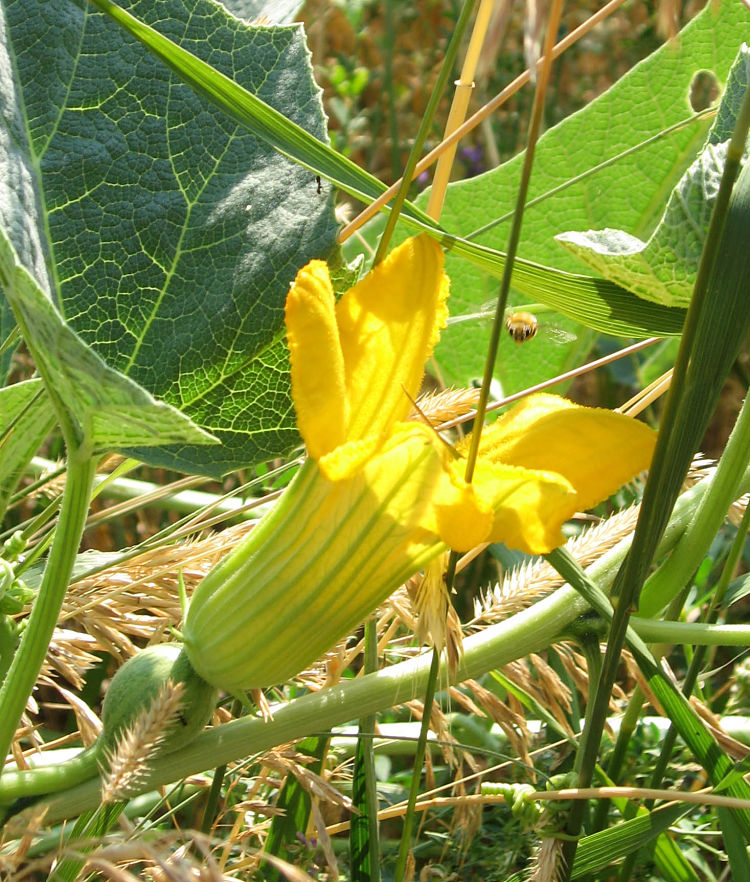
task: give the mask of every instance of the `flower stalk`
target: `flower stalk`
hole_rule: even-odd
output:
[[[5,758],[9,752],[17,725],[35,685],[54,631],[77,553],[88,510],[97,461],[86,448],[76,448],[68,447],[67,477],[57,526],[41,584],[19,646],[0,690],[0,706],[4,710],[0,717],[0,756]]]

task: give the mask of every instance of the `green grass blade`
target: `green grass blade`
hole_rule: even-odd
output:
[[[731,812],[723,808],[717,808],[717,814],[722,833],[724,848],[728,856],[732,879],[750,879],[750,859],[747,852],[747,841]]]
[[[350,826],[350,870],[352,882],[369,882],[371,875],[370,820],[367,777],[367,768],[368,757],[366,756],[367,742],[372,743],[371,739],[361,737],[357,740],[352,785],[352,800],[355,811],[352,816]]]
[[[378,797],[374,758],[374,738],[376,719],[375,714],[366,714],[359,719],[359,737],[356,744],[352,796],[354,812],[350,828],[350,868],[352,882],[380,882],[380,840],[378,816]],[[375,620],[372,616],[365,623],[364,669],[367,674],[377,672],[379,667],[378,650],[378,638]]]
[[[695,871],[671,835],[665,832],[658,836],[654,846],[653,861],[666,882],[700,882],[700,878]]]
[[[58,863],[50,877],[50,882],[76,882],[85,863],[84,855],[90,852],[115,825],[126,804],[125,802],[103,803],[95,810],[82,815],[77,821],[70,835],[67,839],[64,848],[75,850],[76,856],[65,857]]]
[[[577,879],[592,873],[599,872],[630,853],[647,845],[666,830],[679,818],[686,814],[689,808],[683,804],[672,804],[638,816],[607,829],[582,838],[579,843],[570,879]],[[691,877],[681,877],[687,880]]]
[[[289,774],[280,793],[276,806],[282,813],[274,817],[264,846],[264,852],[280,858],[285,861],[293,862],[294,856],[289,846],[298,842],[296,834],[306,832],[310,813],[311,797],[294,775]],[[328,748],[329,738],[320,736],[308,738],[296,745],[296,752],[315,758],[307,767],[312,773],[319,774]],[[265,867],[266,878],[271,882],[283,878],[277,866],[267,863]]]

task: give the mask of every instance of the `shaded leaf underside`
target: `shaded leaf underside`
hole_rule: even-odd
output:
[[[17,135],[26,141],[25,166],[35,209],[23,219],[28,235],[10,240],[21,263],[81,342],[82,370],[91,369],[82,353],[88,345],[114,371],[176,408],[222,444],[197,447],[198,433],[183,428],[183,444],[138,450],[143,459],[187,470],[217,474],[286,452],[298,441],[290,395],[283,331],[283,305],[288,285],[302,264],[333,249],[335,233],[330,190],[319,194],[315,178],[242,130],[189,89],[110,20],[82,1],[44,4],[21,0],[5,3],[18,106]],[[246,86],[321,139],[325,139],[325,124],[304,41],[299,27],[250,28],[209,0],[133,3],[130,10]],[[144,432],[104,431],[113,418],[100,399],[75,415],[92,428],[98,446],[144,445]],[[128,404],[114,396],[111,411],[121,411],[122,421],[136,425],[144,397],[136,395]],[[175,440],[178,433],[160,437],[154,426],[149,444]]]

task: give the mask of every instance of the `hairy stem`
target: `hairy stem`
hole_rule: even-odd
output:
[[[49,555],[41,584],[19,646],[0,691],[0,756],[7,757],[16,728],[41,669],[64,598],[78,549],[89,506],[92,485],[96,467],[95,459],[80,452],[69,450],[68,471],[56,533]]]

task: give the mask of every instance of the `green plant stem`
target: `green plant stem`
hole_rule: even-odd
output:
[[[7,805],[17,799],[54,793],[96,777],[99,772],[99,763],[101,756],[96,743],[58,764],[50,764],[7,773],[2,783],[2,802]]]
[[[67,478],[61,506],[58,525],[46,565],[41,585],[16,654],[0,691],[0,756],[4,757],[8,754],[16,728],[41,669],[62,605],[86,520],[97,461],[84,450],[69,448]]]
[[[421,769],[427,749],[427,740],[429,732],[429,713],[425,712],[415,748],[414,773],[408,802],[403,821],[404,830],[402,844],[398,857],[395,880],[399,882],[404,874],[410,846],[411,834],[414,824],[419,782],[421,778]],[[440,668],[439,662],[440,650],[435,648],[431,667],[426,687],[425,708],[431,707],[437,685],[437,679]],[[449,555],[447,568],[444,577],[448,593],[452,591],[455,578],[458,555],[454,550]],[[431,696],[427,705],[427,696]]]
[[[642,688],[637,684],[631,695],[624,714],[622,718],[614,748],[606,769],[607,776],[615,782],[619,781],[630,741],[640,719],[644,703],[646,699]],[[610,800],[599,800],[596,812],[593,819],[592,830],[597,831],[605,826]]]
[[[224,782],[227,769],[227,764],[222,764],[215,768],[210,789],[206,801],[200,826],[201,832],[207,835],[210,833],[213,823],[217,813],[221,792]]]
[[[215,768],[209,793],[204,807],[203,816],[201,822],[201,832],[208,835],[217,816],[220,797],[223,785],[225,780],[227,768],[227,763],[222,763]],[[233,717],[237,717],[242,711],[242,704],[237,698],[232,701],[231,713]]]
[[[424,702],[422,724],[414,758],[413,771],[407,808],[404,818],[404,824],[394,876],[395,882],[403,882],[404,876],[411,847],[416,803],[420,789],[422,766],[424,762],[427,737],[438,674],[440,667],[440,653],[433,648],[432,656]]]
[[[602,654],[598,636],[590,635],[584,635],[583,639],[579,639],[578,643],[585,658],[590,692],[588,699],[586,712],[584,716],[584,729],[588,722],[588,710],[594,703],[596,686],[599,681],[601,674]],[[580,758],[580,751],[576,755],[573,770],[578,773],[578,762]]]
[[[374,760],[374,750],[375,714],[364,714],[359,720],[359,738],[355,757],[354,790],[358,790],[357,783],[364,780],[364,794],[356,794],[355,804],[361,815],[352,818],[350,829],[350,839],[352,843],[352,880],[380,881],[380,862],[377,783]],[[377,645],[377,626],[375,616],[370,616],[365,624],[365,643],[364,664],[365,674],[375,673],[378,668]]]
[[[674,370],[673,380],[634,537],[633,546],[614,589],[618,599],[605,654],[602,675],[589,723],[583,734],[580,749],[582,753],[578,785],[582,789],[591,785],[612,686],[615,680],[631,613],[637,605],[640,593],[688,465],[701,436],[750,319],[746,304],[747,275],[750,270],[746,246],[749,181],[747,169],[738,171],[750,122],[750,89],[746,91],[728,153],[698,272],[694,292]],[[572,805],[565,830],[571,838],[562,845],[562,882],[569,882],[587,804],[582,799]],[[733,186],[739,173],[739,185],[733,193]]]
[[[727,511],[738,495],[737,487],[750,461],[750,395],[745,400],[726,447],[719,462],[709,491],[702,500],[688,529],[668,559],[645,583],[639,603],[639,612],[645,617],[653,616],[671,600],[690,580],[703,559],[707,550],[726,516]]]
[[[750,625],[736,625],[716,624],[710,621],[699,622],[659,621],[632,616],[630,622],[633,628],[646,643],[662,643],[692,645],[701,647],[716,646],[729,646],[746,647],[750,646]]]

